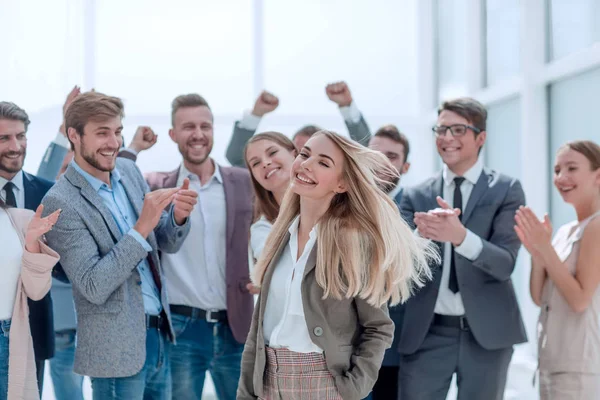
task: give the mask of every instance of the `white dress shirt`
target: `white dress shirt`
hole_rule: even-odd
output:
[[[443,246],[444,256],[441,281],[439,292],[434,311],[437,314],[457,316],[464,315],[465,311],[462,299],[460,292],[454,293],[448,288],[452,246],[448,241]],[[460,187],[463,203],[461,208],[464,212],[474,186],[478,180],[483,171],[483,165],[480,158],[463,176],[465,180]],[[462,244],[454,248],[457,253],[472,261],[476,259],[481,253],[483,246],[482,239],[467,229],[467,234]],[[455,185],[453,179],[458,176],[452,172],[445,164],[443,170],[443,199],[454,208],[453,200]]]
[[[198,192],[198,202],[189,217],[191,225],[189,234],[178,252],[174,254],[163,253],[161,259],[165,274],[167,290],[170,304],[182,305],[214,311],[227,309],[226,272],[226,204],[222,178],[219,167],[215,163],[215,172],[205,185],[201,184],[198,176],[189,172],[182,163],[176,185],[181,186],[185,177],[190,178],[190,189]]]
[[[360,111],[353,101],[349,106],[339,107],[340,112],[345,120],[350,123],[355,124],[359,122],[362,115]],[[237,126],[243,129],[255,131],[257,129],[262,117],[257,116],[247,111],[239,122]]]
[[[260,256],[264,247],[266,240],[272,229],[272,224],[266,220],[266,219],[263,215],[261,218],[251,225],[250,232],[250,247],[252,258],[257,260]],[[254,263],[253,261],[251,267]]]
[[[269,288],[263,323],[263,330],[265,341],[271,348],[286,348],[297,353],[323,353],[320,348],[312,342],[305,319],[302,298],[301,285],[308,258],[316,242],[317,237],[316,226],[311,230],[308,240],[300,257],[297,259],[298,249],[298,230],[300,218],[298,215],[289,228],[290,236],[288,244],[278,260],[274,270]]]
[[[10,181],[16,186],[12,188],[15,196],[17,204],[17,208],[25,208],[25,199],[24,186],[23,179],[24,179],[23,175],[23,171],[21,169]],[[6,199],[6,192],[4,189],[5,184],[9,181],[4,178],[0,176],[0,196],[4,202]]]
[[[2,255],[2,260],[1,264],[2,270],[2,279],[0,279],[0,320],[6,320],[12,317],[17,288],[17,284],[21,269],[21,264],[23,252],[23,246],[18,235],[13,226],[6,211],[0,207],[0,251]]]

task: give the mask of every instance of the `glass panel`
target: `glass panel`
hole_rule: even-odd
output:
[[[594,43],[600,41],[600,0],[549,0],[549,42],[550,60],[561,58],[576,51],[590,47]]]
[[[104,0],[96,2],[96,88],[101,91],[118,95],[125,100],[129,114],[169,114],[172,98],[183,93],[198,92],[205,97],[216,114],[239,114],[252,101],[253,89],[253,57],[252,0],[208,1],[178,0],[167,2],[156,0]]]
[[[281,101],[278,112],[287,115],[331,115],[337,112],[334,104],[327,99],[324,90],[327,83],[343,80],[347,81],[358,105],[366,115],[415,115],[419,104],[415,100],[417,93],[416,0],[394,1],[385,0],[361,1],[329,0],[307,0],[300,2],[273,0],[264,0],[264,22],[265,87],[279,96]]]
[[[595,127],[597,123],[598,107],[597,97],[600,92],[600,69],[597,69],[560,81],[550,86],[549,92],[550,106],[550,166],[547,167],[551,169],[554,164],[555,153],[560,146],[569,141],[586,139],[600,142],[600,134]],[[564,202],[552,183],[551,185],[551,215],[553,226],[556,228],[576,218],[572,207]]]
[[[520,178],[521,174],[521,124],[520,101],[517,97],[516,98],[493,104],[488,107],[487,132],[486,144],[484,146],[487,166],[509,176],[516,178]]]
[[[467,65],[471,62],[479,62],[469,58],[467,46],[468,40],[467,28],[469,23],[468,17],[469,13],[467,0],[438,0],[436,4],[437,32],[437,64],[438,96],[441,101],[466,94],[467,88]]]
[[[519,10],[519,0],[486,0],[486,66],[487,84],[492,85],[503,79],[517,74],[520,69]]]

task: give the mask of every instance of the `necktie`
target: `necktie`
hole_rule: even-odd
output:
[[[17,204],[15,194],[13,188],[15,187],[14,183],[10,182],[8,182],[4,185],[3,190],[4,188],[6,195],[5,199],[6,198],[5,202],[7,206],[12,207],[17,207]]]
[[[459,291],[455,264],[455,256],[454,245],[451,248],[451,260],[449,278],[448,287],[453,293],[457,293]],[[464,177],[455,177],[454,180],[455,187],[454,190],[453,203],[453,207],[461,210],[461,215],[458,216],[460,220],[462,216],[462,194],[460,188],[465,179]]]

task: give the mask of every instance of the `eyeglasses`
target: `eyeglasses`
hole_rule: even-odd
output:
[[[441,125],[436,125],[432,127],[432,130],[436,136],[444,136],[448,130],[450,130],[452,137],[460,137],[466,134],[468,129],[471,129],[476,135],[482,131],[480,129],[470,125],[460,124],[454,124],[449,126]]]

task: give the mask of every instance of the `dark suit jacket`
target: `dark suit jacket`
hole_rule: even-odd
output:
[[[247,170],[239,168],[221,166],[220,170],[223,180],[225,196],[227,225],[226,230],[226,265],[227,307],[228,321],[235,339],[240,343],[245,343],[250,326],[254,303],[253,297],[245,287],[249,281],[248,248],[250,227],[252,220],[252,190],[250,176]],[[179,168],[170,172],[155,172],[147,175],[146,179],[151,190],[176,187],[179,174]],[[199,239],[190,237],[186,240],[197,240]]]
[[[475,338],[482,347],[489,350],[505,348],[527,341],[526,335],[511,278],[515,265],[520,242],[513,229],[515,213],[518,207],[525,204],[525,197],[519,181],[491,170],[484,168],[470,196],[462,217],[463,225],[482,239],[483,248],[478,258],[472,261],[456,253],[456,273],[468,323]],[[404,304],[405,313],[399,340],[398,348],[401,354],[411,354],[417,351],[422,343],[432,322],[442,274],[439,266],[433,266],[433,279],[429,282]],[[415,187],[405,189],[401,203],[401,211],[406,221],[414,228],[414,213],[420,211],[425,212],[437,207],[436,196],[442,196],[442,173]],[[438,243],[440,250],[443,257],[442,245]]]
[[[30,327],[33,341],[35,356],[36,360],[45,360],[54,357],[55,346],[53,316],[52,299],[49,291],[45,297],[38,301],[28,299]],[[54,183],[40,178],[23,171],[23,180],[25,204],[24,208],[35,211],[40,204],[44,196]]]

